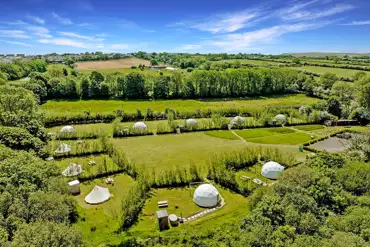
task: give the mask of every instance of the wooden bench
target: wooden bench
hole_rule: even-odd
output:
[[[168,207],[168,201],[159,201],[158,203],[158,207],[162,208],[163,207]]]

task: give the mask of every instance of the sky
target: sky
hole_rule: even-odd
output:
[[[136,0],[132,1],[120,0],[1,0],[0,15],[0,54],[24,53],[29,55],[52,53],[75,53],[100,51],[106,53],[116,52],[125,53],[141,51],[152,52],[222,53],[251,53],[278,54],[290,52],[345,52],[370,53],[370,0],[364,0],[234,0]]]

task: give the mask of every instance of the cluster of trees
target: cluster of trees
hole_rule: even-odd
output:
[[[14,62],[10,64],[2,64],[0,63],[0,83],[2,82],[1,81],[12,80],[17,80],[26,77],[32,72],[39,72],[44,73],[47,69],[47,63],[43,60],[33,60],[25,62],[24,62],[20,60],[14,60]]]

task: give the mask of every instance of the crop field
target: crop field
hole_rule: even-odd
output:
[[[92,114],[97,114],[112,113],[117,110],[122,109],[126,112],[134,112],[138,109],[145,113],[146,109],[150,107],[153,111],[164,112],[166,108],[171,108],[181,112],[194,112],[198,109],[203,110],[211,109],[212,110],[228,109],[232,108],[243,109],[262,109],[267,106],[297,106],[306,105],[322,101],[318,99],[309,97],[302,94],[297,94],[295,95],[287,95],[271,97],[254,97],[242,99],[196,100],[158,100],[154,101],[146,100],[135,101],[115,100],[78,100],[74,101],[62,100],[51,100],[42,105],[42,109],[46,112],[47,116],[61,115],[82,114],[86,111],[88,111]]]
[[[146,66],[150,66],[150,61],[136,58],[132,57],[134,58],[121,59],[117,60],[99,61],[80,62],[76,63],[77,69],[80,70],[90,70],[109,69],[130,68],[132,67],[130,66],[137,66],[141,64],[145,65]]]

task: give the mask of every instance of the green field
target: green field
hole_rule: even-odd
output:
[[[320,67],[316,66],[303,66],[301,67],[295,67],[291,69],[295,69],[304,70],[311,72],[322,73],[326,73],[328,72],[333,73],[340,77],[352,77],[357,73],[362,71],[360,70],[345,69],[339,68]],[[370,74],[370,72],[366,71],[365,71],[369,76]]]
[[[105,182],[105,178],[97,179],[81,184],[81,194],[76,197],[78,205],[79,217],[76,227],[82,231],[87,241],[97,245],[110,243],[113,244],[118,244],[122,239],[124,233],[120,234],[115,233],[119,228],[119,222],[121,203],[121,198],[135,185],[135,181],[130,177],[123,174],[111,177],[114,179],[114,185],[107,185]],[[90,205],[85,203],[84,199],[91,191],[95,185],[108,188],[111,194],[113,195],[109,201],[103,204],[97,205]]]
[[[113,73],[117,73],[115,72],[126,74],[134,72],[149,76],[153,75],[151,76],[159,75],[161,71],[164,75],[170,75],[174,72],[163,69],[159,70],[153,70],[147,69],[141,70],[137,68],[138,69],[126,68],[105,68],[103,69],[97,69],[91,70],[93,69],[83,70],[77,70],[80,72],[85,75],[87,75],[91,74],[92,71],[97,71],[103,74]]]
[[[81,114],[88,110],[91,114],[97,114],[112,113],[117,110],[122,109],[126,112],[135,112],[138,108],[145,114],[146,109],[150,107],[153,111],[160,112],[164,112],[166,108],[171,108],[181,112],[195,112],[197,109],[204,110],[210,109],[215,110],[235,108],[241,109],[260,110],[267,106],[295,106],[306,105],[321,101],[318,99],[308,97],[302,94],[295,95],[289,95],[270,97],[255,97],[243,99],[208,100],[159,100],[155,101],[145,100],[135,101],[113,100],[78,100],[74,101],[62,100],[51,100],[41,106],[48,116],[58,115]]]
[[[325,128],[325,126],[321,125],[304,125],[300,126],[297,126],[291,127],[298,130],[306,131],[321,130]]]
[[[292,134],[286,134],[270,136],[266,137],[254,138],[247,140],[250,142],[263,144],[267,144],[296,145],[304,143],[310,140],[311,140],[311,136],[305,133],[294,133]]]

